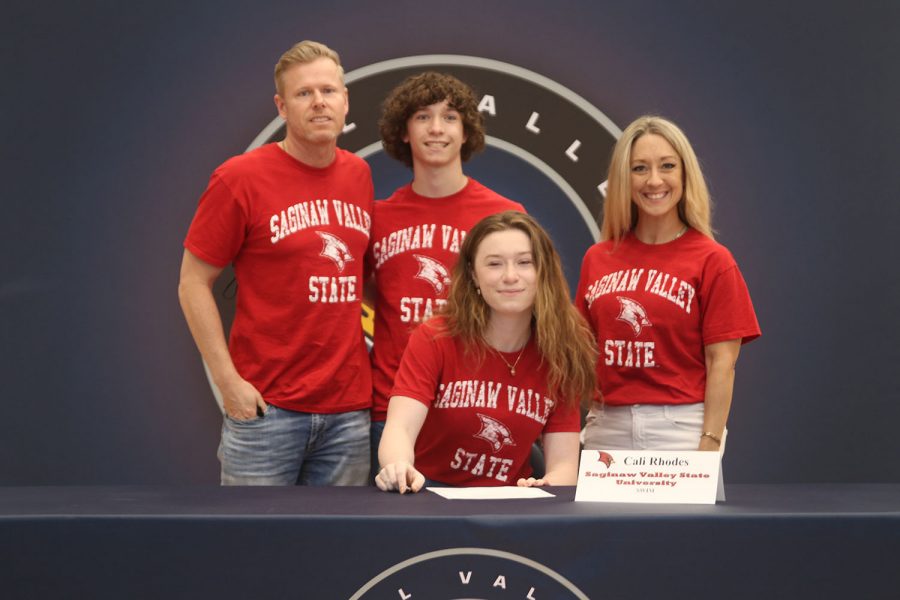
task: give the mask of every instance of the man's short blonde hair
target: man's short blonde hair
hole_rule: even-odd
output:
[[[309,40],[305,40],[297,43],[281,56],[274,69],[274,79],[276,91],[280,96],[283,92],[281,79],[283,73],[289,68],[297,64],[304,64],[312,62],[320,58],[330,58],[337,66],[342,85],[344,73],[338,53],[321,43]]]

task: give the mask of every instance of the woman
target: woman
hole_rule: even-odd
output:
[[[443,314],[421,325],[412,335],[403,356],[389,404],[384,434],[379,449],[380,468],[375,483],[383,491],[417,492],[427,481],[453,486],[544,485],[573,485],[576,480],[579,456],[580,401],[593,391],[596,354],[592,334],[570,301],[558,255],[545,231],[528,215],[512,210],[484,218],[467,233],[453,275],[449,298]],[[547,471],[541,479],[533,479],[529,462],[531,445],[541,438]]]
[[[600,242],[589,249],[584,259],[575,302],[595,332],[600,352],[597,371],[603,402],[592,405],[583,437],[586,449],[720,450],[732,399],[735,365],[741,345],[761,335],[745,282],[730,252],[714,240],[710,217],[710,197],[697,159],[687,138],[674,123],[656,116],[643,116],[627,127],[616,145],[611,161]]]

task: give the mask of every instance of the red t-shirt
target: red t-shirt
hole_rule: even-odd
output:
[[[372,243],[367,257],[376,275],[376,306],[372,357],[374,393],[372,418],[376,421],[385,421],[391,388],[411,331],[421,322],[431,317],[446,301],[450,285],[450,276],[467,231],[484,217],[508,210],[525,211],[522,205],[499,195],[470,178],[466,186],[454,195],[438,198],[424,197],[414,192],[410,184],[398,189],[388,200],[375,202],[372,232]]]
[[[518,478],[531,476],[530,447],[543,433],[580,431],[580,415],[578,406],[562,407],[547,393],[547,372],[532,336],[522,353],[514,376],[495,350],[487,349],[480,364],[475,354],[466,354],[461,341],[440,333],[444,323],[440,316],[416,329],[411,336],[400,365],[392,395],[410,397],[430,407],[415,446],[415,467],[429,479],[455,486],[492,486],[515,485]],[[514,364],[520,353],[503,353],[508,364]]]
[[[690,404],[704,401],[706,378],[704,345],[736,339],[746,343],[760,336],[760,330],[745,282],[730,252],[724,246],[690,228],[684,235],[667,244],[647,245],[630,233],[617,246],[610,240],[591,246],[584,259],[575,302],[596,333],[600,352],[597,373],[604,400],[610,405],[649,404]]]
[[[317,413],[334,413],[368,408],[371,402],[371,371],[360,323],[364,257],[369,238],[373,193],[370,169],[365,161],[339,148],[333,163],[324,169],[312,168],[294,159],[275,144],[269,144],[224,162],[212,175],[183,245],[201,260],[221,268],[232,262],[238,284],[236,310],[228,347],[238,372],[259,390],[265,401],[286,409]]]

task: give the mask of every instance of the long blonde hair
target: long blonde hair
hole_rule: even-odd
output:
[[[678,204],[678,215],[683,222],[703,234],[714,239],[711,218],[711,198],[696,155],[688,139],[678,126],[666,119],[658,116],[644,115],[632,122],[623,132],[614,149],[609,168],[607,194],[604,204],[601,239],[619,241],[637,224],[638,210],[632,201],[631,178],[631,155],[634,142],[643,135],[654,134],[661,136],[675,149],[683,163],[684,189],[682,197]]]
[[[565,404],[577,404],[592,394],[596,384],[595,370],[597,354],[595,338],[589,327],[570,300],[568,284],[564,276],[559,256],[546,231],[529,215],[516,211],[506,211],[485,218],[475,225],[467,234],[461,249],[459,259],[454,269],[448,302],[444,310],[448,334],[462,339],[466,348],[482,354],[486,349],[483,335],[486,330],[490,316],[490,308],[478,293],[473,275],[475,256],[482,241],[492,233],[515,229],[524,232],[530,240],[537,277],[537,288],[532,322],[537,346],[543,360],[548,367],[548,389]]]

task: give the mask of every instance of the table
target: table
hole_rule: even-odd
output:
[[[0,598],[194,598],[408,600],[447,598],[506,598],[542,600],[644,598],[900,598],[900,484],[727,485],[728,502],[715,505],[658,505],[574,503],[574,487],[548,488],[555,498],[532,500],[480,501],[446,500],[428,492],[401,496],[364,488],[68,487],[0,488]]]

